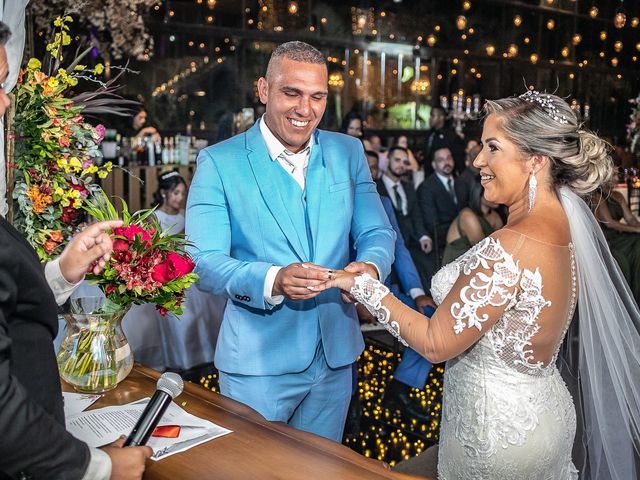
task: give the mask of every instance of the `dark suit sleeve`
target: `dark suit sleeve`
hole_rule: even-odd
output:
[[[437,212],[435,204],[434,191],[433,186],[426,179],[419,187],[417,192],[418,198],[418,205],[422,214],[423,226],[428,235],[435,241],[435,236],[437,225]]]
[[[27,391],[11,373],[11,341],[9,321],[16,307],[18,295],[18,286],[16,282],[20,275],[20,271],[14,245],[9,242],[0,240],[0,440],[0,473],[5,472],[13,476],[24,470],[35,478],[73,479],[82,478],[90,460],[90,455],[87,445],[76,439],[59,423],[41,407],[30,399]],[[35,376],[39,374],[39,366],[35,363],[32,367]]]

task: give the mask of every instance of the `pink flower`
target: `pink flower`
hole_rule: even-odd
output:
[[[103,140],[105,135],[106,129],[103,124],[98,124],[94,129],[92,136],[93,136],[94,141],[98,144],[100,144]]]

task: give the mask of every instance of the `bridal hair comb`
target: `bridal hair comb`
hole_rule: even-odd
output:
[[[567,117],[561,114],[555,104],[551,95],[547,94],[541,94],[540,92],[533,90],[528,90],[527,92],[519,96],[519,98],[532,103],[538,103],[551,118],[561,124],[565,124],[569,123]]]

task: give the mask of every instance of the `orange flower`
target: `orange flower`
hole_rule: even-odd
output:
[[[41,193],[37,185],[32,185],[27,191],[27,196],[31,201],[33,206],[32,209],[35,214],[39,214],[43,212],[47,206],[52,203],[52,197]]]
[[[44,242],[43,246],[47,254],[51,255],[55,250],[58,246],[58,243],[55,242],[51,240],[46,240],[48,241]]]
[[[34,74],[34,78],[37,84],[38,83],[42,83],[48,79],[48,76],[41,71],[35,71]]]
[[[51,231],[49,235],[50,240],[54,241],[55,242],[60,243],[63,241],[63,237],[61,231],[59,230],[53,230],[55,231]]]
[[[68,137],[60,137],[58,140],[58,144],[62,147],[69,147],[70,145],[70,141]]]
[[[49,118],[55,118],[57,114],[57,110],[55,107],[49,106],[45,106],[44,108],[45,112]]]

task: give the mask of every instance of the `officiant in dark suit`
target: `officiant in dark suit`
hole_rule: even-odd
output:
[[[145,446],[121,448],[124,442],[123,438],[102,449],[91,448],[66,431],[60,382],[53,344],[58,329],[57,304],[63,304],[91,267],[96,274],[103,268],[112,251],[112,242],[105,230],[119,225],[123,222],[102,222],[91,226],[75,236],[58,258],[42,266],[34,250],[16,229],[0,215],[0,479],[53,479],[112,480],[141,479],[147,458],[151,456],[151,449]],[[10,102],[2,86],[8,75],[8,65],[5,45],[10,35],[8,27],[0,21],[0,116],[3,116]]]
[[[469,193],[465,183],[458,181],[454,176],[454,160],[450,148],[442,147],[434,151],[431,164],[434,171],[418,188],[417,195],[420,210],[422,214],[423,223],[434,244],[432,255],[433,263],[432,275],[440,265],[446,241],[446,234],[451,223],[463,207],[467,206]]]

